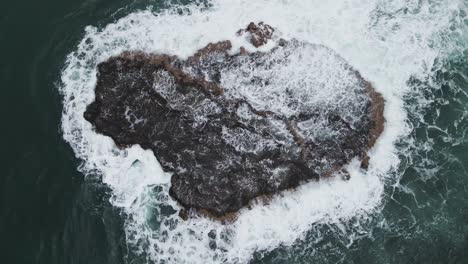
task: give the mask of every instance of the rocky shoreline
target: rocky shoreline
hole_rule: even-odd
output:
[[[186,59],[164,54],[152,54],[139,51],[126,51],[99,64],[94,102],[87,107],[84,116],[95,128],[97,132],[111,137],[117,145],[124,147],[136,144],[153,151],[165,171],[172,172],[170,195],[187,209],[205,212],[216,217],[226,216],[236,212],[257,197],[275,194],[283,190],[294,188],[305,182],[322,178],[339,171],[354,158],[361,159],[364,170],[368,165],[367,151],[374,145],[384,128],[384,100],[364,78],[338,55],[329,48],[296,40],[274,39],[274,28],[263,23],[251,24],[236,33],[256,48],[272,42],[275,46],[267,52],[249,52],[243,47],[234,52],[231,41],[212,42]],[[322,60],[324,65],[337,65],[334,70],[308,74],[307,68],[299,67],[302,72],[294,71],[299,64]],[[326,74],[329,80],[314,82],[314,78],[321,80]],[[292,73],[283,77],[286,68]]]

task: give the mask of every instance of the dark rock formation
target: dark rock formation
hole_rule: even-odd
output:
[[[274,30],[271,26],[268,25],[261,22],[257,25],[255,23],[251,22],[247,27],[246,29],[239,30],[237,33],[238,36],[246,35],[248,39],[249,42],[254,46],[258,48],[259,47],[266,44],[272,37]]]
[[[238,210],[258,196],[274,194],[282,190],[296,187],[304,182],[326,177],[339,170],[354,157],[363,160],[363,168],[367,162],[367,152],[383,130],[383,99],[369,84],[338,55],[326,47],[293,40],[288,41],[272,39],[273,30],[269,25],[251,23],[246,29],[238,32],[240,36],[245,36],[256,48],[272,40],[276,47],[267,52],[248,52],[243,47],[234,56],[230,41],[209,44],[185,60],[174,56],[128,51],[99,64],[94,102],[89,105],[83,117],[92,123],[98,132],[111,137],[120,147],[139,143],[143,148],[152,150],[165,170],[173,172],[170,194],[186,208],[203,209],[218,217]]]

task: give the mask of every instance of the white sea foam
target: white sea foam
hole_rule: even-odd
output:
[[[256,250],[270,250],[281,245],[290,245],[300,238],[317,223],[341,226],[353,217],[367,218],[382,205],[384,187],[389,177],[399,177],[389,172],[399,163],[395,142],[409,133],[403,99],[410,89],[406,83],[411,76],[427,77],[435,59],[439,56],[437,35],[448,27],[452,13],[463,1],[445,0],[431,6],[424,1],[399,0],[387,1],[362,0],[358,1],[330,0],[295,1],[291,0],[249,1],[215,0],[207,11],[193,6],[188,14],[179,14],[172,9],[158,14],[147,11],[133,13],[101,29],[89,26],[76,50],[68,56],[66,66],[63,71],[61,91],[64,97],[62,125],[65,140],[70,143],[77,157],[84,161],[80,169],[88,176],[99,174],[113,192],[112,204],[123,209],[128,216],[125,226],[128,243],[156,263],[165,260],[170,263],[218,263],[226,260],[230,263],[247,263]],[[296,190],[276,197],[267,205],[242,210],[236,222],[226,225],[203,218],[180,221],[177,215],[178,206],[167,194],[171,175],[163,172],[152,152],[136,146],[123,150],[117,148],[110,138],[97,134],[83,117],[84,109],[93,99],[97,63],[128,49],[175,54],[185,58],[209,42],[230,39],[236,49],[243,45],[252,50],[243,39],[235,36],[237,30],[246,26],[251,21],[264,21],[276,28],[279,35],[287,39],[294,38],[328,46],[341,55],[382,93],[386,101],[385,116],[387,121],[384,133],[371,151],[370,169],[366,172],[361,170],[357,161],[351,162],[348,169],[352,179],[344,182],[338,177],[304,185]],[[214,240],[207,236],[212,229],[218,234]],[[356,228],[342,230],[353,236]],[[298,64],[297,72],[306,70],[304,65]],[[175,208],[176,213],[168,213],[170,207]]]

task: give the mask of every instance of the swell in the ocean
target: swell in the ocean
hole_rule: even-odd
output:
[[[61,92],[64,96],[62,126],[65,140],[72,146],[76,156],[83,161],[79,169],[89,177],[101,176],[103,182],[113,190],[111,204],[122,209],[126,216],[125,232],[129,249],[155,263],[205,263],[209,262],[248,263],[254,252],[271,250],[281,245],[291,245],[307,236],[309,241],[320,240],[322,225],[331,226],[338,237],[350,245],[359,237],[371,235],[366,224],[385,204],[385,187],[398,184],[401,173],[398,166],[412,144],[405,97],[411,95],[419,106],[413,114],[417,115],[428,102],[423,91],[415,89],[410,80],[429,80],[442,59],[449,54],[450,48],[445,45],[444,37],[463,1],[441,1],[436,4],[419,1],[255,1],[214,0],[208,6],[197,4],[181,7],[174,5],[159,11],[147,10],[133,13],[103,28],[87,27],[84,37],[74,52],[69,55],[62,76]],[[357,161],[348,165],[351,180],[329,179],[304,185],[296,190],[277,196],[267,205],[242,210],[236,222],[226,225],[204,218],[182,221],[177,214],[181,207],[168,196],[170,175],[163,172],[152,152],[142,150],[138,145],[121,151],[110,138],[97,134],[83,116],[84,108],[93,101],[96,78],[96,64],[125,50],[137,49],[149,52],[174,54],[185,58],[208,43],[227,39],[232,41],[235,48],[245,44],[234,32],[252,22],[264,21],[277,29],[277,34],[286,39],[294,38],[328,46],[336,51],[373,84],[386,100],[385,113],[386,123],[384,132],[371,152],[369,171],[361,170]],[[304,70],[302,65],[296,65],[298,71]],[[213,229],[217,237],[208,235]]]

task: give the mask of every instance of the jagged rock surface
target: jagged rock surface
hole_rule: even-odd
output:
[[[367,165],[366,151],[373,145],[383,129],[383,99],[369,84],[338,55],[326,47],[293,40],[272,39],[274,29],[263,23],[256,25],[252,23],[238,34],[247,38],[256,48],[270,41],[275,41],[275,47],[267,52],[247,52],[243,47],[233,56],[230,41],[210,44],[185,60],[172,56],[134,51],[125,52],[99,64],[94,102],[87,107],[84,118],[93,124],[97,132],[110,136],[120,146],[139,144],[144,148],[152,150],[166,171],[173,172],[169,194],[187,208],[203,209],[216,216],[237,211],[258,196],[273,194],[286,189],[296,187],[304,182],[328,176],[339,170],[353,158],[360,158]]]

